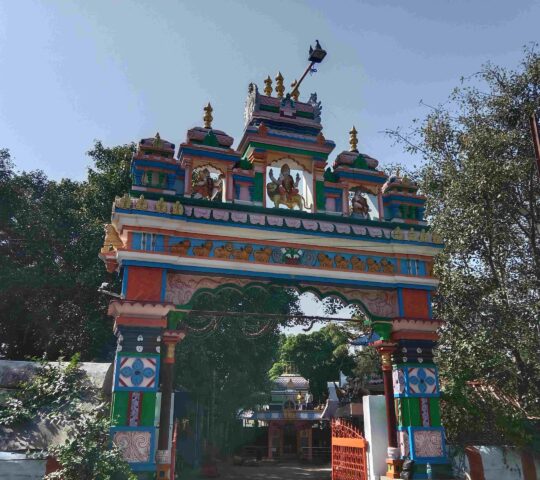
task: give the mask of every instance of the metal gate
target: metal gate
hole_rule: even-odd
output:
[[[367,442],[362,435],[359,429],[347,422],[341,419],[332,420],[332,480],[367,480],[367,475],[366,452]]]

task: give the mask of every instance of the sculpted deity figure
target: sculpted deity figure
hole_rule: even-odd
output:
[[[290,167],[285,163],[281,168],[279,177],[276,179],[271,168],[269,174],[271,181],[267,185],[267,193],[276,208],[281,204],[287,205],[289,209],[294,209],[294,206],[298,206],[301,211],[304,207],[309,209],[306,204],[305,200],[302,195],[299,194],[299,188],[300,176],[297,172],[295,180],[290,173]]]
[[[356,190],[351,200],[351,213],[354,215],[358,215],[364,217],[362,218],[367,218],[370,210],[366,198],[362,194],[361,190]]]
[[[217,199],[223,190],[223,186],[225,177],[224,173],[219,175],[218,179],[213,179],[210,174],[210,171],[205,167],[201,172],[200,170],[193,184],[193,198],[200,199],[214,200]]]

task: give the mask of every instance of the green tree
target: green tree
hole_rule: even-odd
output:
[[[514,71],[488,64],[454,91],[448,103],[434,109],[410,136],[394,132],[409,149],[423,156],[425,163],[419,173],[423,193],[428,196],[427,213],[434,229],[444,238],[445,246],[435,269],[442,283],[435,301],[435,315],[447,322],[441,331],[439,358],[442,381],[446,394],[445,422],[452,441],[483,440],[520,443],[532,440],[525,433],[526,417],[538,416],[540,409],[540,186],[536,169],[529,122],[530,115],[540,104],[540,56],[536,48],[526,49],[522,65]],[[469,381],[480,381],[489,387],[482,391],[480,403]],[[487,421],[483,424],[470,418],[475,412]],[[491,390],[497,394],[498,401],[489,401]]]
[[[128,464],[122,457],[120,452],[115,446],[111,446],[109,430],[110,424],[108,417],[109,411],[109,404],[103,404],[91,411],[81,412],[70,426],[70,432],[65,443],[51,448],[49,453],[55,457],[60,464],[60,469],[44,477],[48,480],[136,480],[137,476],[132,471]]]
[[[327,381],[339,381],[339,375],[340,371],[347,375],[351,375],[355,360],[349,352],[348,343],[349,337],[345,328],[334,324],[329,324],[318,331],[308,334],[289,335],[281,342],[278,361],[272,367],[270,371],[270,377],[275,378],[284,372],[287,364],[292,362],[298,370],[300,374],[310,382],[310,388],[315,400],[321,401],[327,396]]]
[[[7,150],[0,151],[0,250],[2,265],[0,272],[0,355],[15,359],[44,355],[51,360],[61,355],[70,356],[79,350],[83,359],[103,358],[109,354],[112,338],[110,322],[106,314],[107,299],[96,291],[107,274],[102,263],[97,256],[104,237],[103,226],[110,218],[111,205],[115,195],[127,191],[130,183],[128,159],[134,150],[134,145],[106,148],[97,141],[89,155],[93,163],[87,182],[77,182],[65,179],[58,181],[49,180],[41,171],[16,173]]]
[[[241,409],[249,409],[267,401],[270,386],[267,373],[277,356],[280,324],[287,322],[287,315],[298,313],[298,296],[292,291],[276,287],[263,290],[247,288],[241,295],[235,290],[226,290],[209,295],[200,296],[193,305],[194,310],[207,310],[229,312],[257,312],[261,314],[280,314],[279,321],[274,317],[249,316],[201,317],[194,312],[184,321],[190,332],[176,349],[176,385],[187,389],[194,400],[198,401],[205,411],[202,435],[221,449],[230,453],[242,440],[235,437],[235,427],[238,423],[237,415]]]

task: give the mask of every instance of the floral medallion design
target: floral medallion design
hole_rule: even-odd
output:
[[[155,390],[156,386],[157,364],[156,358],[152,357],[136,357],[122,356],[118,358],[117,372],[118,370],[116,387],[133,389],[131,388]]]
[[[435,368],[430,368],[417,367],[413,368],[409,368],[408,375],[409,393],[414,394],[433,394],[437,393],[437,381]]]
[[[393,378],[394,394],[403,394],[405,389],[405,380],[404,373],[402,369],[395,369],[392,373]]]
[[[413,434],[414,444],[414,449],[415,457],[422,457],[427,458],[442,457],[444,453],[443,450],[442,430],[414,430]]]
[[[129,430],[131,431],[115,431],[113,437],[113,441],[120,450],[124,459],[128,462],[133,463],[146,463],[151,461],[151,432],[149,431]]]

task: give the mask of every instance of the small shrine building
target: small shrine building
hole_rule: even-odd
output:
[[[264,408],[254,412],[250,417],[243,418],[258,421],[259,425],[268,427],[268,443],[267,458],[287,458],[296,457],[311,460],[313,448],[313,428],[318,427],[319,423],[322,418],[322,408],[314,404],[312,395],[309,389],[309,381],[297,373],[284,373],[272,381],[271,400]]]

